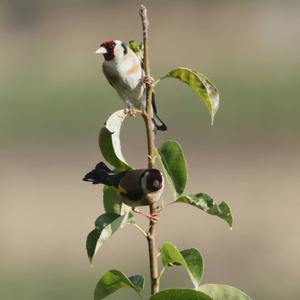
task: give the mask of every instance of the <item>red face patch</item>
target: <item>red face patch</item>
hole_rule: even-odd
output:
[[[114,54],[114,49],[116,44],[113,40],[109,40],[107,41],[106,41],[100,45],[100,47],[104,47],[107,51],[108,52],[104,54],[104,57],[106,60],[110,60],[114,59],[115,55]]]
[[[113,46],[114,47],[115,46],[115,42],[112,40],[108,40],[104,42],[99,46],[102,46],[106,48],[106,47],[110,47],[109,48]]]

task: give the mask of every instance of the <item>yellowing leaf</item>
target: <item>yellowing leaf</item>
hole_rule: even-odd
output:
[[[187,84],[192,88],[203,101],[207,108],[210,114],[211,118],[211,122],[213,125],[214,117],[219,107],[219,93],[217,89],[207,77],[197,71],[182,67],[170,71],[167,75],[165,75],[160,79],[170,78],[174,78],[178,79]]]

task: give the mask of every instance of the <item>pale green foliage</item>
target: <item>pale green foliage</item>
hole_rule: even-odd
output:
[[[173,187],[178,195],[181,195],[184,191],[187,181],[187,169],[186,162],[184,157],[183,152],[179,144],[175,141],[167,141],[160,147],[158,151],[158,155],[163,166],[165,171],[166,176],[169,182],[171,182]]]
[[[222,299],[214,299],[210,297],[206,294],[202,292],[189,289],[168,289],[170,290],[165,290],[155,294],[148,300],[224,300]]]
[[[170,243],[165,243],[162,247],[160,252],[161,254],[161,259],[164,267],[170,267],[176,265],[180,265],[184,267],[190,277],[190,278],[194,285],[195,289],[198,289],[201,281],[203,269],[203,260],[201,255],[198,250],[193,248],[180,251],[173,245]]]
[[[136,275],[129,278],[121,272],[117,270],[111,270],[104,273],[101,278],[97,284],[94,294],[94,300],[99,300],[103,299],[113,293],[122,288],[131,288],[139,295],[144,286],[144,279],[141,275]]]
[[[224,219],[231,227],[232,225],[233,219],[230,208],[225,202],[222,202],[218,205],[209,195],[202,193],[197,193],[199,194],[182,196],[175,201],[178,203],[184,203],[189,204],[200,209],[209,214],[212,215],[218,216],[219,218]]]
[[[178,79],[187,84],[192,88],[203,101],[209,112],[211,116],[211,122],[213,125],[214,117],[219,107],[219,93],[217,89],[211,82],[207,77],[197,71],[192,70],[187,68],[180,67],[171,71],[160,79],[170,78],[174,78]]]
[[[204,292],[205,293],[211,297],[216,300],[250,300],[252,299],[243,292],[238,289],[231,286],[219,284],[206,284],[201,286],[200,287],[200,291]]]
[[[116,191],[113,187],[105,186],[104,185],[103,192],[103,200],[104,208],[107,213],[111,213],[119,215],[123,215],[130,212],[131,211],[131,207],[130,207],[125,204],[121,202]]]
[[[120,135],[121,126],[127,115],[124,110],[119,110],[112,114],[107,121],[105,125],[101,130],[99,136],[99,143],[100,149],[104,158],[112,165],[116,168],[120,170],[126,170],[130,169],[130,168],[124,158],[121,150]]]
[[[92,261],[95,255],[104,242],[108,239],[118,230],[122,228],[129,223],[133,223],[134,221],[133,214],[129,213],[123,215],[119,215],[110,213],[105,213],[97,218],[95,222],[95,229],[89,233],[86,244],[87,252],[90,261]]]

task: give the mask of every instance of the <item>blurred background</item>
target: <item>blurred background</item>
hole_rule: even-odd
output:
[[[189,168],[188,193],[207,192],[219,202],[225,200],[231,207],[235,218],[232,231],[225,222],[191,207],[178,204],[170,207],[162,213],[158,237],[159,245],[168,240],[181,248],[198,247],[205,259],[204,283],[224,283],[238,287],[257,300],[300,298],[299,273],[299,260],[300,246],[298,213],[300,208],[299,199],[300,152],[299,131],[300,3],[296,1],[145,1],[150,19],[151,73],[156,79],[177,66],[191,67],[207,75],[219,89],[221,94],[221,105],[212,128],[206,108],[190,88],[176,80],[167,79],[157,87],[157,102],[159,114],[169,127],[167,133],[158,133],[157,144],[169,139],[177,139],[183,147]],[[0,104],[0,141],[1,145],[0,168],[1,195],[0,210],[1,241],[0,254],[0,298],[4,300],[92,299],[94,288],[101,274],[108,269],[118,268],[129,275],[142,273],[148,279],[148,261],[146,243],[136,229],[129,226],[114,235],[101,249],[91,268],[85,251],[86,234],[93,228],[94,219],[103,212],[100,188],[81,181],[83,175],[102,159],[97,142],[97,133],[109,115],[124,106],[101,72],[102,58],[93,54],[100,42],[108,39],[141,40],[141,26],[138,11],[140,1],[75,1],[1,0],[0,5]],[[123,152],[128,162],[136,167],[145,165],[146,153],[145,135],[141,118],[128,120],[122,130]],[[188,277],[182,268],[175,268],[172,272],[166,272],[161,287],[191,287]],[[135,297],[132,291],[123,290],[108,299],[131,299]],[[146,225],[144,218],[137,217],[140,226]]]

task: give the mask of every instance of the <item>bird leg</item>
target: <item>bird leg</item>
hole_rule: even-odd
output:
[[[148,86],[151,86],[154,81],[153,77],[146,75],[142,78],[143,85],[144,84]]]
[[[150,220],[153,221],[157,221],[160,219],[157,217],[158,215],[157,213],[151,214],[147,214],[141,211],[136,208],[133,208],[133,212],[140,214],[144,216]]]
[[[136,110],[131,106],[129,107],[128,108],[128,113],[130,117],[136,117]]]

